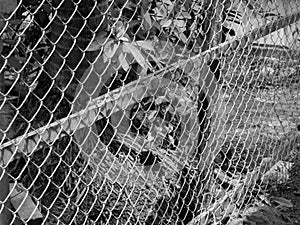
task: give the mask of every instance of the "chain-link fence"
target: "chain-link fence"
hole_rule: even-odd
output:
[[[254,206],[268,203],[269,190],[279,184],[286,182],[299,154],[300,106],[300,21],[300,2],[296,0],[157,0],[0,0],[0,142],[0,224],[209,224],[246,224],[246,217]],[[281,206],[290,207],[291,202],[283,198],[276,200]]]

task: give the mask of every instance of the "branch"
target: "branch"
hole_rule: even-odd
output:
[[[2,151],[1,165],[5,166],[12,160],[12,156],[18,151],[24,154],[29,154],[38,149],[40,145],[44,143],[48,144],[52,143],[61,137],[74,132],[72,131],[78,130],[87,126],[86,124],[90,124],[100,119],[104,116],[108,116],[107,112],[113,113],[119,110],[123,107],[135,103],[134,99],[137,100],[147,91],[147,87],[149,84],[146,79],[143,83],[137,85],[137,81],[133,82],[126,86],[112,91],[93,100],[92,104],[86,108],[65,118],[61,119],[18,137],[5,143],[0,146],[0,150]],[[4,154],[3,150],[6,150]]]

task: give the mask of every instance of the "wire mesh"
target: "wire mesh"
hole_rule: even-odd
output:
[[[286,182],[300,150],[299,34],[300,5],[299,1],[235,0],[161,0],[157,1],[139,0],[0,0],[0,145],[0,224],[229,224],[243,224],[244,216],[255,205],[267,202],[268,191],[275,185]]]

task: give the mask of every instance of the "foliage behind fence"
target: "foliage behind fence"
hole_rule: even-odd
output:
[[[33,0],[0,0],[0,108],[0,162],[0,224],[26,224],[35,221],[39,224],[238,224],[251,207],[266,201],[267,192],[273,185],[286,182],[289,170],[299,152],[300,109],[299,78],[299,33],[300,5],[297,1],[213,0],[162,0],[158,1],[136,0],[63,0]]]

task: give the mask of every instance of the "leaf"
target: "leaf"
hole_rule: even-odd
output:
[[[128,22],[128,28],[134,28],[136,26],[141,24],[142,23],[138,20],[132,20]]]
[[[149,121],[150,120],[154,119],[155,115],[156,117],[157,111],[154,110],[150,112],[148,116]]]
[[[191,15],[187,12],[183,11],[178,15],[180,16],[176,18],[182,17],[186,19],[191,19]]]
[[[22,186],[20,184],[14,185],[16,184],[10,184],[11,194],[11,203],[17,211],[20,218],[25,221],[25,220],[32,219],[42,218],[42,215],[37,206],[33,201],[29,194],[28,190],[27,190]]]
[[[139,49],[134,46],[134,45],[130,43],[124,42],[123,49],[123,51],[129,53],[133,55],[138,64],[139,64],[144,68],[142,69],[146,69],[149,68],[148,63],[147,63],[145,58],[142,54]]]
[[[152,41],[148,41],[144,40],[146,41],[137,41],[132,44],[135,44],[140,47],[146,50],[153,51],[155,51]]]
[[[143,25],[145,30],[150,30],[152,26],[152,22],[151,17],[148,11],[144,14],[144,16]]]
[[[108,40],[112,40],[113,39],[108,39],[107,34],[108,33],[104,32],[101,31],[95,38],[93,42],[90,44],[86,50],[87,51],[96,51],[102,48],[106,41]]]
[[[191,61],[187,61],[185,67],[184,65],[183,71],[187,74],[191,73],[191,71],[192,73],[195,67],[193,62]]]
[[[235,218],[231,220],[230,220],[228,224],[229,225],[243,225],[244,223],[243,219],[241,218]]]
[[[118,48],[119,47],[117,43],[114,42],[114,40],[110,40],[112,41],[107,42],[104,47],[104,62],[107,62],[109,58],[110,59],[113,58],[113,57],[115,54]]]
[[[119,39],[124,36],[124,35],[126,32],[126,30],[124,25],[121,21],[117,21],[119,22],[116,22],[115,27],[115,31],[117,39]]]
[[[281,208],[283,207],[292,208],[293,206],[293,205],[291,201],[292,200],[285,199],[287,198],[279,197],[273,197],[272,200],[278,204],[280,205],[276,207],[279,208],[277,207]]]
[[[173,5],[173,1],[172,3],[170,0],[164,0],[162,1],[164,4]]]
[[[125,34],[125,35],[118,38],[120,41],[129,42],[130,41],[129,36]]]
[[[121,65],[122,68],[126,71],[128,71],[130,67],[128,63],[124,54],[122,53],[120,53],[119,57],[119,61]]]
[[[8,14],[15,10],[17,7],[17,0],[0,0],[0,14]]]
[[[172,20],[162,20],[160,23],[161,26],[164,27],[168,27],[172,24]]]
[[[187,37],[182,33],[180,33],[179,36],[182,41],[182,42],[186,44],[188,41]]]
[[[175,20],[174,22],[176,26],[179,30],[180,32],[184,32],[186,29],[186,24],[185,20]]]
[[[167,17],[167,13],[168,15],[166,7],[161,3],[157,3],[157,7],[155,8],[154,9],[155,16],[157,20],[161,20]]]

